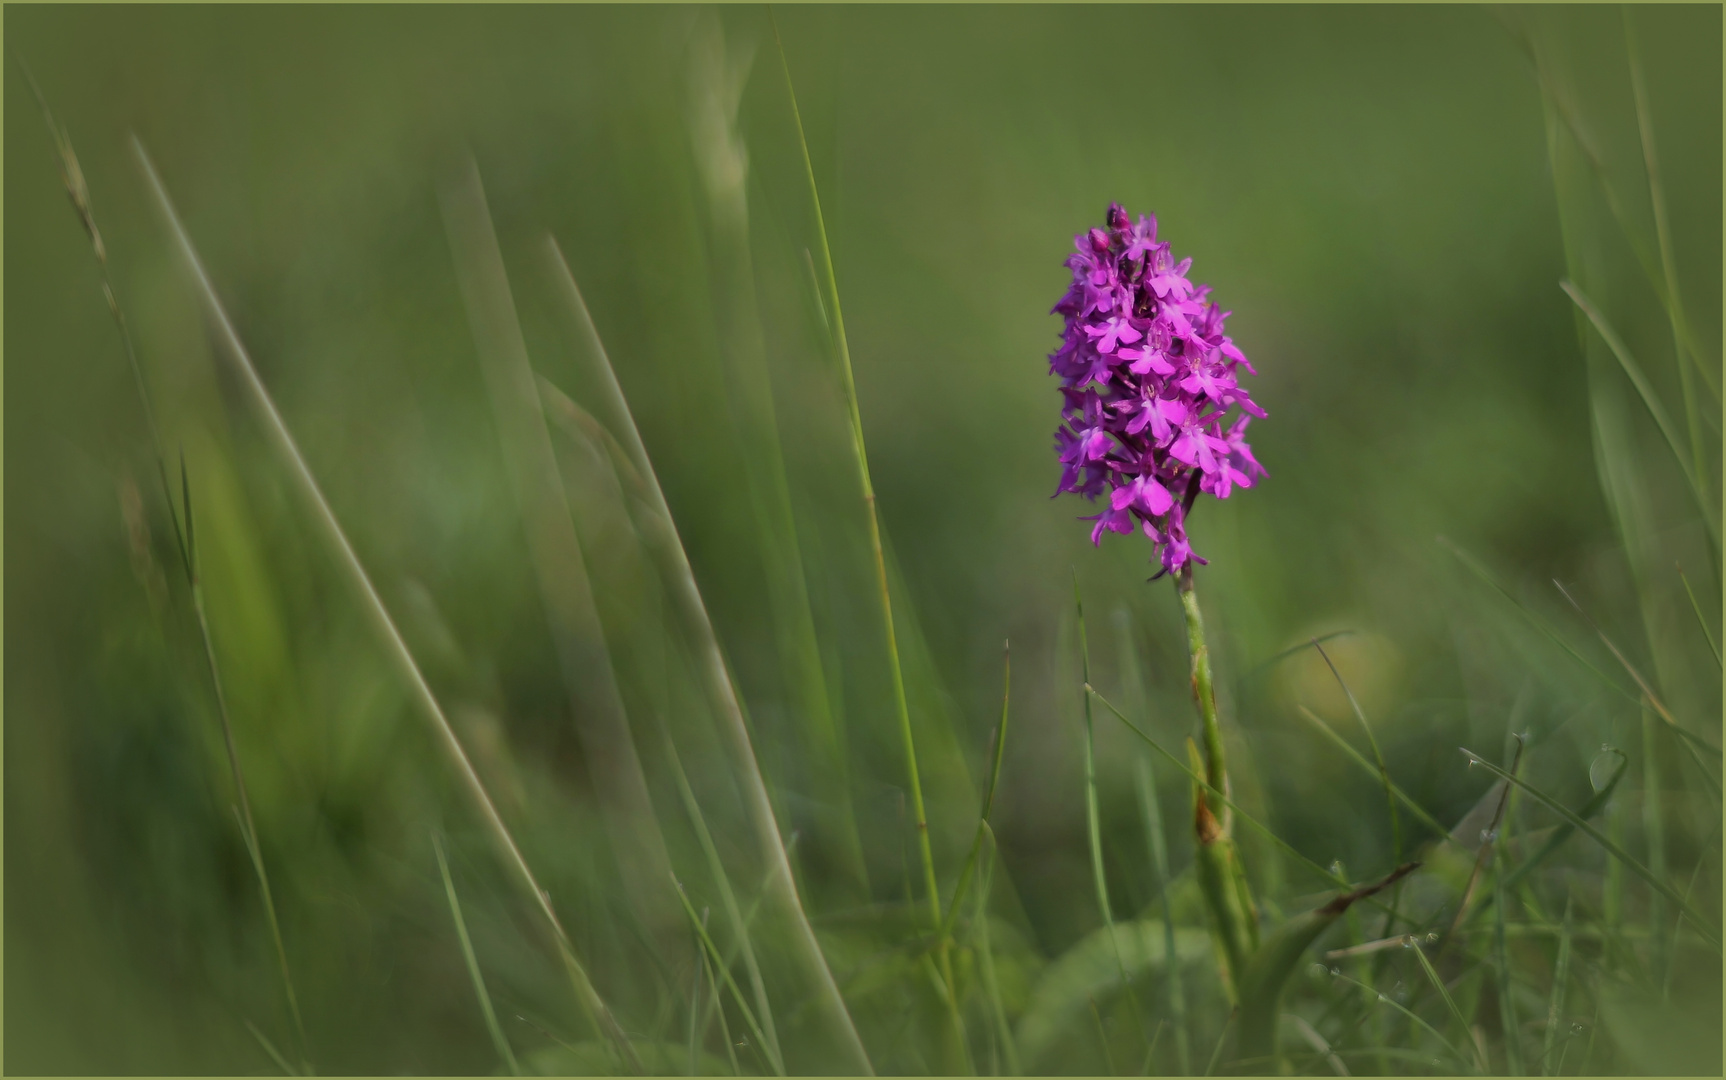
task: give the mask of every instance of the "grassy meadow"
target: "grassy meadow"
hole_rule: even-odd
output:
[[[10,5],[5,17],[4,1066],[12,1074],[1717,1074],[1721,1067],[1721,9],[1707,6],[677,7]],[[1196,785],[1182,743],[1201,736],[1181,605],[1141,535],[1090,540],[1085,503],[1054,491],[1060,399],[1048,367],[1073,238],[1115,201],[1147,214],[1232,316],[1229,331],[1255,365],[1253,446],[1269,477],[1191,516],[1236,846],[1269,979],[1261,1000],[1225,974],[1212,897],[1195,862]],[[1290,937],[1337,897],[1415,861],[1419,869]],[[1274,1045],[1254,1057],[1241,1032],[1256,1007]]]

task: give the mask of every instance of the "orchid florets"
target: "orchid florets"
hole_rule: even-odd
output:
[[[1175,261],[1169,244],[1157,242],[1155,214],[1132,223],[1119,203],[1109,206],[1105,228],[1092,228],[1075,236],[1076,253],[1066,259],[1073,276],[1069,290],[1052,311],[1065,317],[1061,346],[1050,356],[1051,372],[1062,378],[1063,422],[1054,437],[1063,471],[1056,493],[1072,492],[1093,500],[1107,494],[1107,508],[1091,518],[1093,544],[1106,532],[1129,533],[1139,529],[1151,540],[1164,571],[1177,572],[1189,562],[1206,563],[1189,547],[1184,524],[1200,493],[1222,499],[1266,474],[1243,437],[1250,419],[1266,415],[1237,381],[1241,371],[1257,373],[1223,328],[1229,314],[1208,299],[1209,286],[1194,287],[1186,277],[1192,260]]]

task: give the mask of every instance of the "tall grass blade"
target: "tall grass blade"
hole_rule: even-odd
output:
[[[1638,695],[1627,689],[1599,668],[1572,645],[1545,620],[1532,611],[1496,581],[1486,568],[1456,544],[1441,536],[1437,541],[1448,550],[1471,572],[1496,591],[1535,627],[1591,673],[1630,702],[1639,701]]]
[[[757,762],[735,687],[672,516],[630,410],[574,278],[555,241],[547,237],[547,258],[616,427],[615,436],[620,440],[644,493],[652,517],[642,536],[687,635],[704,691],[717,718],[760,854],[774,873],[770,875],[772,894],[794,927],[786,943],[842,1049],[843,1066],[867,1073],[873,1069],[803,909],[765,783]]]
[[[1716,661],[1718,667],[1722,667],[1722,656],[1720,647],[1702,612],[1700,605],[1690,584],[1681,567],[1679,567],[1678,572],[1702,632]]]
[[[793,702],[805,722],[818,785],[837,810],[822,826],[849,875],[867,895],[867,874],[853,808],[844,746],[821,657],[784,455],[756,290],[747,193],[749,159],[738,125],[738,109],[754,55],[727,43],[718,15],[709,10],[700,15],[689,53],[689,133],[708,212],[709,256],[727,397],[743,444],[742,464],[759,543],[781,669]]]
[[[251,810],[249,793],[233,734],[233,728],[216,658],[200,581],[193,531],[194,525],[188,472],[183,451],[180,456],[182,513],[175,511],[157,420],[131,331],[112,285],[107,249],[96,221],[84,175],[66,129],[57,119],[28,66],[19,62],[55,145],[63,187],[88,235],[99,270],[104,299],[123,346],[146,425],[165,510],[170,520],[185,582],[190,591],[238,804],[236,813],[258,884],[303,1068],[310,1072],[307,1038]]]
[[[1557,1070],[1552,1058],[1559,1030],[1563,1022],[1566,991],[1568,983],[1572,951],[1571,940],[1573,924],[1573,898],[1567,895],[1553,975],[1553,983],[1544,1035],[1541,1063],[1543,1075],[1553,1075]]]
[[[250,1020],[243,1021],[247,1029],[267,1055],[286,1075],[295,1076],[300,1075],[286,1060],[273,1044]]]
[[[665,884],[671,867],[614,672],[605,631],[598,614],[579,537],[576,532],[477,164],[470,155],[439,191],[447,236],[509,478],[569,703],[607,831],[619,856],[616,862],[635,910],[656,932],[668,929],[676,910]]]
[[[1518,1022],[1512,990],[1512,981],[1505,929],[1505,891],[1503,887],[1505,860],[1503,845],[1494,843],[1493,848],[1495,860],[1494,885],[1494,905],[1493,962],[1499,1006],[1507,1073],[1512,1076],[1523,1076],[1524,1072],[1520,1041],[1520,1026]]]
[[[469,976],[472,983],[489,1033],[500,1058],[513,1076],[523,1075],[510,1044],[498,1021],[470,940],[441,839],[434,829],[432,841],[446,894]]]
[[[772,25],[810,193],[833,326],[833,341],[837,352],[854,451],[865,506],[882,613],[884,631],[900,734],[905,750],[907,772],[932,925],[938,930],[943,920],[914,741],[898,647],[875,493],[872,485],[857,394],[831,252],[814,173],[787,58],[775,20]],[[950,963],[943,947],[943,976],[951,983]]]
[[[1397,809],[1397,797],[1382,753],[1372,728],[1352,691],[1320,643],[1315,638],[1310,643],[1324,661],[1346,696],[1352,710],[1367,736],[1374,758],[1386,800],[1392,832],[1393,848],[1393,861],[1400,864],[1403,856],[1403,843],[1400,819]],[[1393,899],[1392,906],[1394,911],[1397,902]]]
[[[1692,381],[1692,366],[1685,362],[1686,336],[1683,332],[1682,293],[1679,287],[1667,211],[1642,67],[1639,59],[1634,28],[1628,7],[1621,8],[1624,27],[1626,49],[1638,127],[1648,182],[1669,316],[1690,444],[1694,474],[1705,489],[1709,487],[1709,468]]]
[[[193,277],[224,354],[233,365],[264,428],[265,436],[286,468],[289,479],[306,504],[409,693],[411,700],[430,726],[505,861],[540,910],[580,1003],[626,1064],[635,1072],[641,1072],[639,1061],[622,1030],[592,984],[556,914],[516,844],[329,505],[251,361],[219,298],[154,166],[140,141],[133,137],[133,148],[168,227]]]
[[[1149,1034],[1144,1031],[1144,1020],[1122,959],[1109,897],[1102,852],[1100,818],[1096,786],[1093,711],[1090,694],[1082,691],[1085,724],[1084,739],[1085,790],[1087,833],[1093,878],[1099,910],[1114,950],[1123,988],[1129,1000],[1134,1016],[1148,1049],[1150,1044]],[[1089,688],[1090,680],[1087,633],[1077,573],[1073,570],[1073,582],[1083,686]]]
[[[1163,919],[1166,957],[1175,955],[1175,926],[1169,906],[1168,888],[1170,873],[1166,838],[1154,773],[1148,760],[1140,756],[1135,759],[1135,787],[1151,865],[1156,878],[1157,899]],[[1182,1076],[1192,1072],[1185,992],[1182,985],[1182,973],[1178,964],[1165,964],[1164,969],[1165,988],[1174,1032],[1177,1065]],[[1117,611],[1122,670],[1129,707],[1142,716],[1146,714],[1146,698],[1132,626],[1124,611]]]
[[[1469,1023],[1447,988],[1444,982],[1417,940],[1411,935],[1406,941],[1408,946],[1415,952],[1418,961],[1430,983],[1440,996],[1447,1009],[1465,1034],[1469,1029]],[[1479,1064],[1483,1073],[1489,1067],[1483,1059]]]
[[[1574,828],[1584,833],[1657,892],[1673,903],[1691,919],[1698,932],[1718,954],[1721,950],[1720,936],[1672,886],[1654,875],[1651,870],[1594,827],[1547,794],[1463,747],[1462,753],[1475,765],[1519,788],[1556,813]]]
[[[1001,716],[993,740],[992,765],[979,816],[978,826],[941,925],[940,936],[945,939],[951,935],[959,907],[970,885],[985,837],[988,833],[989,821],[1003,763],[1010,699],[1011,675],[1010,642],[1006,642],[1003,649],[1003,696]]]
[[[1565,597],[1597,634],[1609,650],[1631,676],[1641,691],[1647,703],[1688,746],[1704,748],[1717,756],[1721,754],[1720,748],[1714,746],[1701,737],[1689,732],[1680,725],[1647,680],[1581,606],[1562,584],[1555,580],[1554,584]],[[1715,794],[1719,794],[1719,784],[1713,784]],[[1704,777],[1712,779],[1704,770]]]
[[[679,898],[711,961],[731,991],[733,999],[759,1044],[763,1049],[776,1075],[786,1075],[783,1064],[777,1052],[769,1043],[763,1030],[754,1013],[750,1008],[729,968],[722,963],[718,950],[707,932],[705,925],[692,906],[681,884],[674,877],[673,882]]]
[[[766,1050],[775,1060],[782,1061],[775,1023],[756,954],[752,944],[749,920],[741,912],[719,853],[669,731],[663,730],[663,740],[666,754],[680,795],[695,831],[728,919],[732,925],[734,948],[742,956],[755,1001],[763,1022]],[[729,970],[729,957],[724,966]],[[770,883],[764,883],[764,893]],[[705,919],[702,924],[705,935]]]
[[[1700,476],[1696,473],[1680,442],[1679,433],[1653,387],[1628,349],[1602,314],[1573,282],[1566,280],[1559,285],[1585,315],[1613,354],[1637,391],[1644,405],[1663,435],[1688,485],[1701,516],[1717,561],[1720,548],[1720,526]]]
[[[1408,1008],[1370,985],[1338,973],[1333,973],[1332,977],[1362,989],[1380,1004],[1387,1005],[1403,1015],[1415,1025],[1433,1035],[1443,1046],[1460,1067],[1460,1071],[1467,1073],[1472,1071],[1472,1062],[1441,1032]]]
[[[1415,816],[1420,823],[1434,832],[1437,837],[1442,838],[1448,835],[1450,830],[1442,825],[1410,796],[1356,750],[1322,719],[1302,705],[1297,707],[1297,712],[1366,773],[1384,782],[1389,793]]]
[[[978,889],[975,920],[978,952],[983,980],[998,1041],[1002,1049],[1010,1075],[1019,1076],[1024,1073],[1013,1030],[1008,1020],[996,972],[990,934],[988,908],[994,865],[997,856],[994,835],[985,822],[984,827],[989,840],[989,851],[983,862],[982,880]]]

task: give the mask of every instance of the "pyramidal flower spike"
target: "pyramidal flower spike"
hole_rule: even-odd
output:
[[[1084,520],[1093,521],[1092,543],[1100,543],[1104,532],[1144,532],[1163,571],[1177,574],[1191,563],[1204,563],[1187,542],[1185,519],[1200,494],[1223,499],[1266,475],[1243,437],[1249,418],[1266,416],[1238,380],[1256,371],[1223,328],[1229,314],[1208,298],[1209,286],[1194,286],[1188,278],[1191,259],[1176,259],[1169,244],[1158,240],[1155,214],[1132,222],[1120,204],[1110,204],[1102,227],[1079,233],[1066,263],[1073,276],[1067,292],[1052,310],[1065,318],[1059,346],[1049,357],[1051,372],[1062,379],[1063,422],[1056,434],[1056,448],[1063,470],[1056,494],[1073,493],[1092,500],[1107,495],[1108,507]]]

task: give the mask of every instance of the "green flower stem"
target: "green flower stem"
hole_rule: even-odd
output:
[[[1201,714],[1204,761],[1193,761],[1194,772],[1203,771],[1205,787],[1194,791],[1196,858],[1204,900],[1211,915],[1213,929],[1233,995],[1248,961],[1258,946],[1257,922],[1248,885],[1231,836],[1232,817],[1225,794],[1229,790],[1224,750],[1216,710],[1210,665],[1201,615],[1193,588],[1192,563],[1185,565],[1175,581],[1187,623],[1189,651],[1192,659],[1191,686]],[[1197,757],[1195,746],[1188,752]]]

